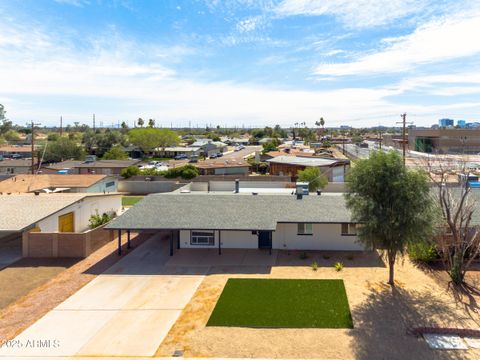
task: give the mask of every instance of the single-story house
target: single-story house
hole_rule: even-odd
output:
[[[0,160],[0,175],[24,174],[31,173],[32,169],[32,160],[24,158],[16,159],[8,159],[4,158],[3,160]],[[35,168],[37,168],[39,163],[35,159],[34,164]]]
[[[172,158],[178,155],[185,155],[189,157],[199,156],[202,152],[202,149],[198,147],[166,147],[164,150],[160,149],[155,149],[155,154],[156,154],[160,157]]]
[[[94,160],[92,157],[92,160],[82,161],[78,161],[72,160],[60,162],[59,163],[47,164],[42,167],[42,173],[58,173],[81,174],[92,174],[115,175],[119,175],[124,168],[131,166],[135,166],[141,163],[141,159],[117,160]]]
[[[117,191],[117,178],[105,175],[83,175],[61,174],[40,174],[36,175],[28,174],[20,174],[1,181],[0,182],[0,194],[13,193],[27,193],[39,191],[48,193],[52,192],[73,193],[77,192],[100,193],[108,193]]]
[[[355,225],[351,220],[351,215],[345,204],[343,195],[305,195],[301,196],[289,195],[210,194],[176,193],[167,194],[153,194],[146,197],[129,210],[106,226],[106,229],[121,231],[156,232],[167,235],[170,242],[170,255],[173,255],[174,248],[218,248],[219,254],[223,248],[306,250],[343,250],[347,251],[364,250],[363,246],[357,242]]]
[[[350,163],[348,159],[323,158],[311,156],[279,156],[266,160],[270,164],[270,169],[269,171],[271,175],[283,175],[296,176],[298,171],[303,170],[307,167],[319,167],[322,172],[327,176],[330,182],[344,182],[345,175]]]
[[[231,174],[240,175],[246,175],[249,173],[249,169],[250,165],[245,161],[234,161],[230,160],[220,161],[215,161],[208,160],[194,164],[199,170],[200,175],[233,175]]]
[[[122,210],[121,195],[117,193],[109,194],[89,194],[85,193],[67,194],[37,194],[26,193],[11,195],[0,195],[0,240],[16,234],[21,234],[23,238],[23,256],[49,257],[56,256],[85,256],[92,251],[111,239],[103,229],[92,238],[89,229],[89,221],[91,216],[96,214],[111,213],[117,214]]]
[[[199,139],[189,146],[193,148],[197,148],[201,149],[201,154],[205,155],[206,157],[210,157],[209,156],[227,151],[227,144],[209,139]]]

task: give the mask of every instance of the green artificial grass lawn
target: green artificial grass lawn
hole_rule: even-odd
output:
[[[353,325],[343,280],[312,280],[280,279],[229,279],[206,326],[268,327],[279,328],[353,328]]]
[[[138,202],[143,199],[143,196],[123,196],[122,199],[122,206],[132,206],[136,204]]]

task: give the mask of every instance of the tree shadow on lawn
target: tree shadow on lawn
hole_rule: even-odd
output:
[[[352,330],[354,355],[356,359],[364,360],[379,359],[437,359],[441,358],[456,359],[465,359],[465,350],[431,350],[423,339],[408,334],[408,330],[417,327],[459,327],[463,326],[468,327],[465,320],[432,293],[421,294],[415,291],[409,291],[396,287],[391,290],[385,283],[384,288],[374,289],[365,301],[351,311],[356,329]]]

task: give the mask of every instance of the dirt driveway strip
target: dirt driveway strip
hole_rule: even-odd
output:
[[[106,356],[153,356],[166,335],[203,280],[208,267],[198,267],[193,270],[181,267],[165,267],[165,262],[169,259],[167,247],[168,243],[153,236],[141,246],[94,279],[15,338],[16,343],[25,344],[32,339],[44,340],[49,339],[55,341],[56,346],[11,348],[5,347],[0,350],[0,356],[11,358],[29,356],[74,356],[78,357],[89,356],[99,357]]]
[[[117,254],[117,243],[113,240],[89,256],[68,269],[64,271],[51,280],[35,289],[0,311],[0,340],[4,342],[13,338],[81,288],[111,266],[121,259]],[[147,236],[133,236],[132,241],[134,248],[142,244],[147,238]]]

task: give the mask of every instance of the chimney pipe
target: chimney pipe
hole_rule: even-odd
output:
[[[239,179],[235,179],[235,193],[239,193]]]

